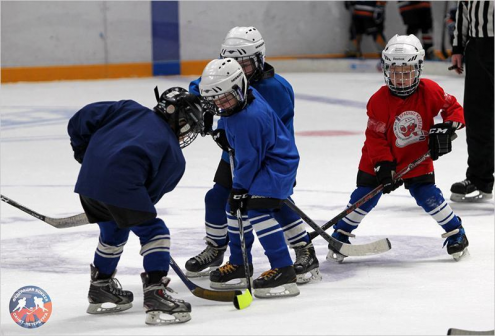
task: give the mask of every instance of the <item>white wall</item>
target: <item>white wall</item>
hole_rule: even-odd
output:
[[[149,1],[99,1],[95,2],[77,1],[1,1],[1,53],[2,67],[148,62],[152,62],[151,38],[151,6]],[[261,31],[267,43],[267,56],[274,56],[341,53],[347,48],[350,14],[345,9],[342,1],[182,1],[179,6],[180,50],[182,60],[198,60],[218,57],[220,45],[228,30],[234,26],[254,25]],[[389,39],[394,33],[405,34],[405,28],[399,15],[396,1],[390,1],[386,8],[385,36]],[[439,48],[444,2],[433,2],[435,45]],[[376,50],[368,37],[363,44],[363,51],[368,52]]]
[[[67,65],[139,62],[151,62],[151,26],[150,19],[151,11],[149,2],[133,1],[120,2],[60,1],[1,1],[1,53],[2,67]]]

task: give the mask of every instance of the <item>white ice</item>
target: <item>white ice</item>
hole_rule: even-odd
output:
[[[144,324],[141,282],[142,261],[137,237],[131,235],[120,262],[117,277],[126,289],[135,293],[134,308],[120,314],[96,316],[86,314],[89,271],[98,237],[98,227],[91,225],[68,229],[56,229],[2,202],[1,207],[1,326],[3,335],[163,335],[445,335],[450,327],[474,330],[494,329],[494,202],[482,204],[448,203],[462,219],[470,242],[470,256],[456,263],[442,248],[441,228],[415,202],[404,188],[384,197],[356,231],[356,244],[389,237],[393,250],[377,256],[347,258],[343,264],[326,261],[326,242],[320,238],[315,240],[323,282],[300,286],[301,294],[294,298],[265,300],[255,299],[249,308],[239,311],[231,304],[203,300],[193,296],[171,269],[171,286],[178,292],[176,296],[192,303],[192,320],[185,324],[161,327],[149,327]],[[2,84],[1,193],[49,217],[64,217],[82,212],[77,194],[72,193],[80,165],[73,159],[66,130],[67,121],[81,106],[94,101],[132,99],[150,107],[154,105],[153,87],[157,84],[161,90],[174,86],[186,86],[192,77],[158,77],[143,79]],[[384,82],[380,74],[285,73],[296,93],[296,138],[301,158],[294,201],[320,225],[337,215],[346,205],[353,189],[367,120],[365,106],[368,99]],[[204,195],[211,186],[220,155],[218,147],[209,138],[199,138],[184,151],[188,168],[178,187],[157,204],[158,213],[172,231],[172,254],[180,265],[204,248]],[[53,313],[48,323],[34,331],[17,326],[9,316],[8,302],[17,288],[33,284],[47,291],[53,301]],[[437,183],[447,200],[450,196],[450,184],[464,178],[467,156],[465,132],[460,131],[452,152],[435,162]],[[440,85],[463,102],[463,78],[432,76]],[[268,269],[268,263],[257,241],[253,250],[256,275]],[[208,287],[208,280],[194,280],[203,287]]]

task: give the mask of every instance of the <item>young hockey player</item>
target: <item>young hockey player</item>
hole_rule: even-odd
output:
[[[82,164],[75,190],[79,195],[86,214],[91,223],[98,223],[100,230],[99,241],[91,268],[91,283],[88,296],[90,304],[87,311],[90,315],[123,311],[132,307],[133,293],[122,289],[118,280],[114,278],[119,260],[131,231],[139,237],[145,272],[141,274],[144,293],[144,307],[147,313],[146,324],[157,325],[190,321],[191,307],[189,303],[171,297],[167,292],[172,292],[168,287],[170,280],[167,276],[170,260],[170,233],[164,222],[157,217],[155,205],[164,194],[173,190],[183,175],[185,168],[185,160],[181,149],[192,143],[202,128],[202,115],[199,98],[180,88],[171,88],[161,95],[155,108],[151,110],[131,100],[123,100],[116,102],[100,102],[89,104],[76,113],[69,121],[68,130],[75,159]],[[161,313],[171,315],[170,319],[161,319]],[[104,307],[104,303],[113,303],[112,309]]]
[[[241,65],[249,83],[268,103],[281,120],[289,132],[290,136],[294,138],[293,120],[294,116],[294,94],[291,85],[281,76],[275,73],[274,68],[265,61],[265,43],[259,31],[254,27],[234,27],[228,33],[221,47],[220,58],[228,57],[233,58]],[[205,197],[205,206],[206,248],[196,256],[188,260],[186,267],[188,276],[195,276],[208,275],[210,270],[216,268],[222,264],[228,241],[227,230],[227,217],[225,209],[232,183],[228,154],[225,148],[226,139],[224,130],[220,127],[213,131],[214,138],[224,151],[215,175],[213,188],[208,191]],[[300,284],[321,279],[319,272],[319,265],[314,248],[310,241],[302,219],[284,204],[275,214],[277,220],[282,227],[286,239],[290,247],[295,250],[296,258],[294,266],[298,279],[296,283]],[[190,83],[189,91],[198,95],[201,78]],[[207,113],[205,119],[209,118]]]
[[[234,175],[227,205],[229,243],[231,255],[228,263],[209,274],[212,288],[229,288],[228,281],[240,279],[240,283],[234,286],[241,288],[246,286],[245,271],[241,248],[238,221],[236,215],[238,208],[248,216],[243,216],[246,249],[248,253],[249,266],[252,270],[251,248],[254,240],[253,227],[272,267],[253,282],[254,296],[261,297],[294,296],[299,294],[296,282],[296,275],[281,227],[277,221],[276,211],[280,209],[283,201],[292,194],[299,161],[299,156],[293,137],[277,115],[259,93],[249,86],[241,66],[233,59],[227,58],[211,61],[204,69],[199,87],[201,96],[216,106],[215,113],[221,116],[222,126],[226,136],[226,145],[235,152],[235,160]],[[273,293],[272,288],[283,286],[285,290]]]
[[[349,203],[353,204],[380,184],[384,186],[383,193],[389,193],[402,185],[402,180],[394,181],[394,174],[430,150],[430,157],[404,176],[403,181],[406,187],[419,205],[438,223],[445,232],[442,237],[446,238],[445,243],[448,253],[456,259],[460,258],[468,246],[468,241],[460,218],[456,216],[435,184],[433,161],[452,150],[451,139],[456,129],[463,127],[464,121],[463,110],[454,97],[444,92],[438,84],[428,79],[420,79],[425,53],[418,38],[413,35],[395,35],[388,43],[382,54],[383,71],[386,85],[380,88],[370,99],[367,106],[368,121],[364,146],[357,176],[357,187],[352,194]],[[350,244],[349,238],[354,236],[351,232],[356,229],[363,219],[376,205],[381,197],[380,193],[334,225],[335,232],[331,235],[342,242]],[[342,260],[342,256],[330,251],[327,257]],[[444,123],[434,124],[434,117],[440,113]]]

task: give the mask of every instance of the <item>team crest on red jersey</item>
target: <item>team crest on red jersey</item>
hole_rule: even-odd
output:
[[[396,146],[401,148],[417,142],[425,140],[428,133],[422,130],[423,125],[421,115],[414,111],[405,111],[395,118],[394,126],[393,130],[396,137]]]

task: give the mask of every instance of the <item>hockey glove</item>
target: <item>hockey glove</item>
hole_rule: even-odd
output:
[[[388,161],[378,162],[375,166],[375,173],[379,183],[383,185],[383,194],[387,194],[393,191],[399,187],[403,184],[403,180],[401,179],[394,181],[395,172],[396,168],[396,163]]]
[[[248,191],[244,189],[232,189],[229,196],[230,213],[233,215],[237,215],[237,210],[241,210],[241,213],[244,213],[246,209],[247,202],[249,198]]]
[[[72,146],[74,153],[74,158],[78,163],[82,164],[85,153],[87,146],[85,145],[81,146],[76,147]]]
[[[429,132],[429,142],[430,156],[433,160],[437,160],[441,156],[446,154],[452,151],[452,136],[455,130],[451,123],[440,123],[432,126]]]
[[[229,150],[233,150],[230,146],[227,139],[226,135],[225,130],[221,129],[217,129],[211,132],[211,134],[213,139],[221,149],[228,152]]]

